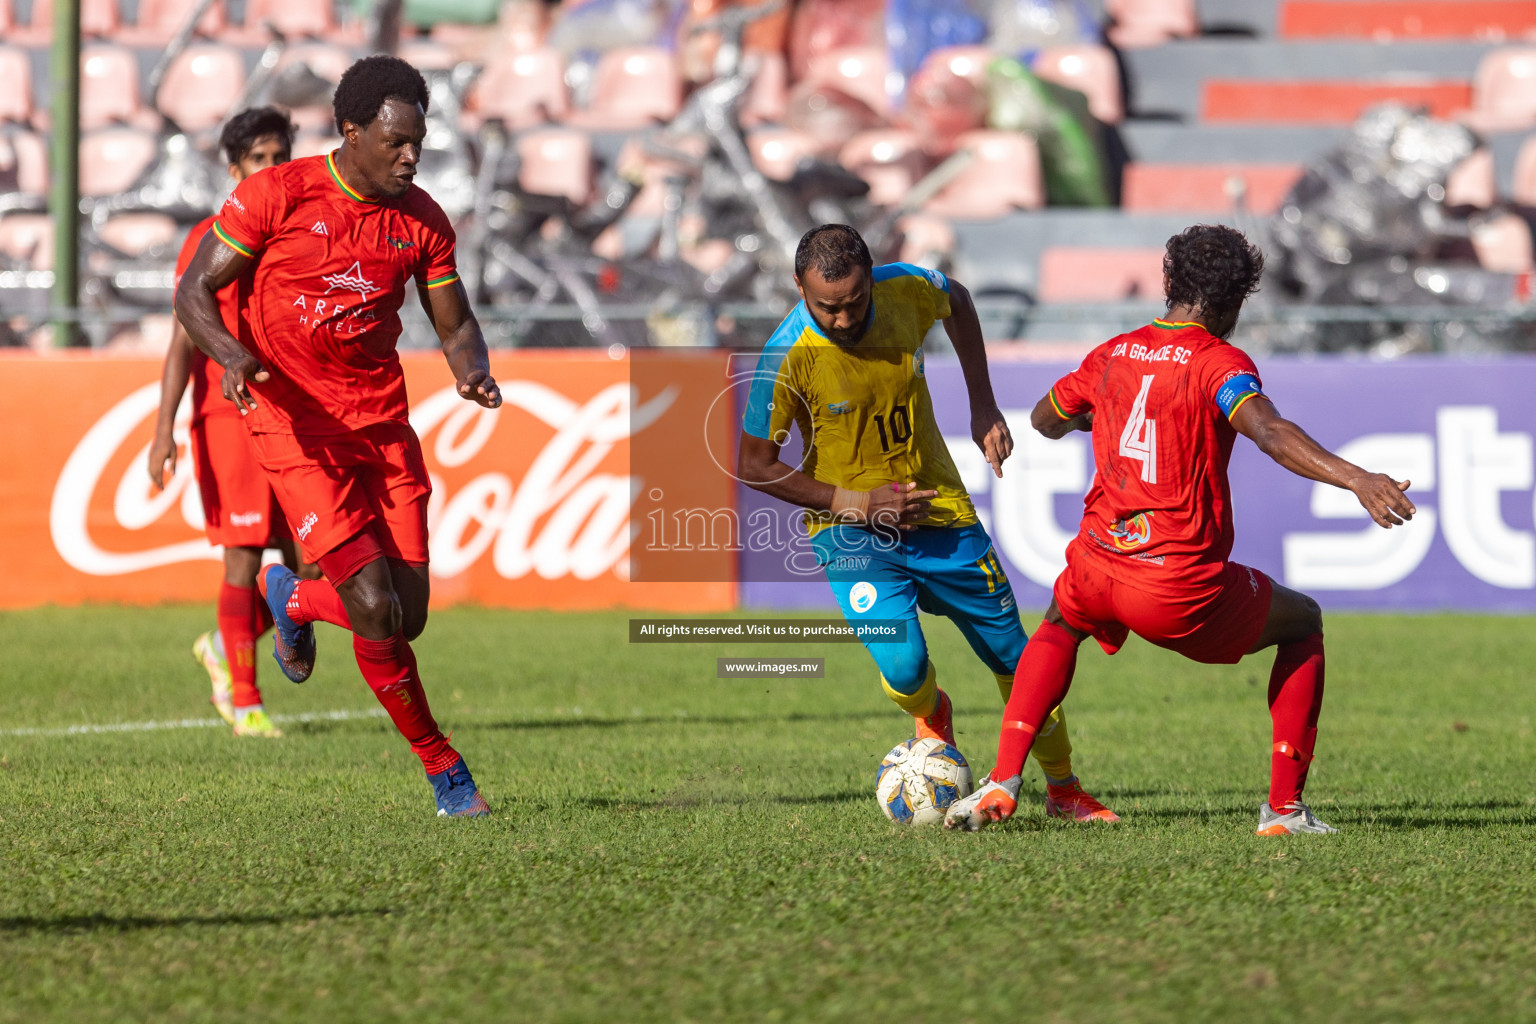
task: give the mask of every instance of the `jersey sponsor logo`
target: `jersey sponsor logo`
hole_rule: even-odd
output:
[[[311,227],[311,232],[321,235],[330,236],[327,227],[323,221],[318,221]]]
[[[405,239],[400,239],[390,235],[386,235],[386,242],[395,249],[402,251],[413,247],[415,242]]]
[[[232,206],[243,213],[247,212],[247,208],[243,204],[236,195],[232,194],[226,200],[226,206]]]
[[[852,405],[851,401],[846,400],[829,403],[826,407],[826,411],[831,414],[842,415],[851,411]]]
[[[937,271],[924,268],[919,268],[926,279],[936,288],[941,290],[945,290],[945,280],[942,274]]]
[[[303,518],[295,532],[300,540],[305,540],[318,521],[317,515],[312,512],[308,512]]]
[[[913,359],[913,371],[915,376],[920,379],[925,377],[925,362],[922,350],[920,348],[914,352]]]
[[[1117,520],[1109,526],[1108,531],[1114,539],[1115,548],[1124,551],[1129,551],[1141,546],[1148,542],[1151,536],[1151,513],[1143,512],[1130,517]]]
[[[1006,611],[1013,608],[1016,603],[1014,596],[1010,592],[1003,595],[1000,604],[1001,609]]]
[[[850,591],[849,598],[851,608],[855,613],[862,614],[869,611],[874,605],[878,597],[878,592],[874,585],[866,581],[861,581],[854,584]]]
[[[263,520],[263,513],[260,511],[252,511],[248,512],[231,514],[229,517],[230,525],[238,527],[243,527],[259,525]]]
[[[322,275],[322,281],[328,286],[326,295],[339,289],[357,291],[361,300],[366,300],[369,293],[375,290],[377,286],[361,273],[360,261],[355,261],[351,268],[340,274]]]

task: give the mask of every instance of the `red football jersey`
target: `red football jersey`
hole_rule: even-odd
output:
[[[1229,418],[1245,401],[1262,393],[1256,366],[1244,352],[1215,337],[1199,325],[1158,321],[1098,346],[1077,370],[1057,382],[1048,396],[1062,418],[1093,411],[1092,438],[1097,474],[1086,499],[1079,544],[1109,576],[1148,592],[1174,595],[1215,580],[1230,554],[1234,535],[1227,469],[1236,432]]]
[[[406,392],[396,346],[402,328],[398,313],[411,280],[428,289],[456,282],[453,228],[437,203],[415,185],[400,199],[367,200],[344,184],[330,155],[293,160],[245,179],[228,199],[212,227],[219,239],[242,254],[260,258],[254,272],[241,339],[272,374],[268,383],[250,385],[259,405],[245,420],[250,431],[321,435],[343,434],[374,423],[407,420]]]
[[[209,415],[238,415],[238,408],[221,395],[223,368],[194,345],[191,366],[191,380],[193,393],[192,412],[194,420]],[[221,317],[229,332],[239,338],[240,282],[236,281],[217,293]],[[179,254],[175,269],[177,286],[205,234],[214,222],[215,217],[211,216],[192,227]]]

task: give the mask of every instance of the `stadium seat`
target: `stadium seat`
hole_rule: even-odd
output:
[[[670,120],[678,113],[682,103],[682,79],[675,60],[668,51],[653,47],[622,47],[607,52],[599,60],[594,73],[590,101],[585,109],[572,111],[566,120],[573,125],[600,131],[620,131],[640,129]]]
[[[903,124],[919,134],[925,149],[932,153],[946,153],[952,150],[956,139],[962,134],[985,127],[989,104],[986,68],[995,55],[985,47],[951,47],[931,52],[908,83],[902,115]]]
[[[28,124],[32,117],[32,87],[30,63],[26,51],[8,46],[0,46],[0,124],[9,123]]]
[[[269,23],[288,38],[307,37],[331,39],[338,36],[338,28],[331,3],[326,0],[247,0],[245,7],[245,26],[247,32],[264,32],[264,26]]]
[[[1040,302],[1061,303],[1116,301],[1161,301],[1164,295],[1162,263],[1164,252],[1163,248],[1108,248],[1064,246],[1046,248],[1040,258],[1037,293]]]
[[[1122,205],[1126,210],[1149,212],[1215,213],[1233,210],[1240,195],[1244,210],[1267,216],[1277,211],[1281,202],[1303,173],[1299,164],[1250,164],[1216,163],[1204,164],[1132,163],[1125,166],[1122,179]]]
[[[1118,48],[1127,49],[1159,46],[1172,39],[1199,36],[1200,28],[1194,0],[1105,0],[1105,12],[1112,23],[1105,36]]]
[[[1530,225],[1525,218],[1513,213],[1503,213],[1477,225],[1472,229],[1472,243],[1480,264],[1484,269],[1498,273],[1521,274],[1536,270],[1536,262],[1533,258],[1533,243]]]
[[[497,54],[486,67],[474,86],[468,104],[475,117],[481,120],[500,119],[510,130],[520,130],[534,125],[561,121],[567,116],[570,106],[564,75],[564,61],[557,51],[546,48],[526,52]]]
[[[193,45],[176,57],[167,70],[158,97],[159,109],[176,125],[189,132],[199,132],[216,126],[234,110],[245,84],[245,64],[240,52],[223,44]]]
[[[121,29],[118,0],[79,0],[82,38],[114,39]],[[23,45],[40,45],[51,40],[53,19],[53,0],[32,0],[30,21],[28,29],[13,34],[6,40]]]
[[[279,60],[277,67],[279,71],[292,64],[302,62],[319,78],[334,86],[355,60],[352,51],[342,46],[328,42],[308,42],[289,47]],[[328,100],[324,103],[295,108],[289,111],[292,121],[301,131],[331,131],[334,127],[334,115]]]
[[[1043,206],[1045,197],[1038,147],[1032,137],[1023,133],[983,130],[961,135],[956,149],[969,149],[975,159],[923,207],[923,213],[950,219],[977,220],[994,219],[1018,209],[1036,209]]]
[[[23,265],[33,270],[49,270],[53,269],[54,235],[51,217],[45,214],[13,213],[0,217],[0,256]]]
[[[100,231],[101,240],[127,256],[136,257],[158,248],[166,249],[174,243],[179,232],[175,220],[164,214],[149,212],[116,215],[105,222]]]
[[[851,139],[839,152],[838,161],[842,166],[858,175],[870,185],[869,200],[880,205],[894,205],[901,202],[911,188],[925,173],[929,162],[922,150],[916,132],[892,129],[863,132]]]
[[[783,120],[788,104],[788,65],[783,53],[754,52],[747,55],[747,70],[753,74],[752,83],[743,99],[739,112],[740,121],[746,128],[765,124],[778,124]]]
[[[592,192],[593,156],[591,140],[584,132],[562,129],[548,129],[524,134],[517,138],[515,148],[520,160],[518,183],[523,190],[536,195],[562,196],[577,204],[584,202]]]
[[[692,177],[697,174],[697,169],[682,162],[646,153],[640,140],[632,137],[624,143],[614,164],[621,173],[641,181],[641,189],[627,209],[624,216],[640,218],[657,217],[663,215],[668,188],[667,179],[674,176]],[[702,160],[709,144],[702,136],[688,135],[667,141],[668,147]],[[747,136],[750,147],[752,136]]]
[[[20,130],[0,132],[0,193],[13,189],[18,193],[36,196],[44,196],[49,190],[48,164],[49,156],[47,139],[39,133]]]
[[[1081,92],[1086,96],[1090,113],[1103,124],[1117,124],[1124,118],[1124,100],[1120,72],[1113,53],[1104,46],[1087,44],[1051,47],[1041,51],[1030,65],[1032,71],[1041,79]]]
[[[126,192],[155,159],[158,152],[158,140],[153,133],[126,126],[114,126],[95,130],[81,135],[79,162],[80,193],[85,196],[97,197],[114,195]]]
[[[1536,207],[1536,134],[1532,134],[1525,139],[1517,152],[1512,175],[1511,196],[1514,202],[1527,206]]]
[[[1445,186],[1445,204],[1452,206],[1467,206],[1486,209],[1494,205],[1498,197],[1495,162],[1491,150],[1486,147],[1479,147],[1450,171]]]
[[[783,128],[762,128],[754,131],[747,135],[746,141],[748,149],[758,170],[767,177],[779,181],[785,181],[792,177],[801,160],[816,156],[817,148],[815,140],[806,134]]]
[[[1497,49],[1487,54],[1478,65],[1472,89],[1471,109],[1461,116],[1474,129],[1484,132],[1520,130],[1536,127],[1536,47],[1511,47]]]
[[[1385,42],[1392,39],[1458,39],[1500,40],[1524,35],[1536,30],[1536,6],[1526,0],[1370,0],[1283,0],[1275,17],[1280,36],[1292,38],[1356,37]]]
[[[883,116],[889,117],[894,112],[894,99],[889,87],[891,68],[888,52],[883,47],[852,47],[829,51],[812,60],[805,81],[831,86],[861,101]]]
[[[1388,100],[1426,108],[1433,117],[1448,118],[1470,106],[1471,86],[1468,82],[1441,80],[1348,81],[1267,81],[1232,79],[1204,81],[1201,94],[1201,120],[1211,122],[1256,121],[1349,124],[1368,107]]]
[[[198,0],[138,0],[136,18],[132,26],[125,27],[118,39],[129,45],[162,46],[175,36],[197,5]],[[196,30],[201,35],[212,38],[226,32],[228,23],[223,0],[214,0],[209,9],[199,21]]]
[[[956,247],[956,237],[952,226],[942,218],[921,214],[912,214],[899,219],[897,226],[903,237],[899,257],[901,261],[930,266],[951,255]]]
[[[460,58],[453,48],[431,39],[417,39],[413,40],[403,40],[397,52],[398,56],[419,70],[449,70],[459,63]]]
[[[96,44],[82,49],[79,112],[80,130],[85,131],[119,122],[139,124],[144,127],[154,127],[157,122],[152,113],[142,108],[140,100],[138,61],[131,50],[116,45]]]

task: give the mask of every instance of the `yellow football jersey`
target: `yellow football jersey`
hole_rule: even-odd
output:
[[[922,341],[934,322],[950,316],[949,283],[942,273],[899,262],[873,268],[872,325],[859,342],[845,348],[822,335],[803,301],[786,317],[765,346],[752,382],[742,425],[746,433],[783,444],[790,435],[791,422],[798,426],[807,451],[799,468],[813,479],[852,490],[871,491],[883,485],[915,481],[918,488],[938,491],[923,525],[964,526],[978,519],[935,420],[924,372]],[[807,510],[807,529],[812,535],[832,521],[831,512]]]

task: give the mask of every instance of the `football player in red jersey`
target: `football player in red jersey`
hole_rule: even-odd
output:
[[[1410,483],[1363,470],[1328,451],[1278,412],[1263,392],[1256,367],[1246,354],[1227,343],[1246,297],[1259,287],[1263,254],[1231,227],[1197,225],[1168,240],[1164,263],[1168,317],[1102,344],[1040,400],[1032,413],[1032,426],[1051,439],[1075,430],[1091,430],[1097,474],[1044,621],[1024,650],[1004,716],[997,764],[983,788],[950,808],[945,826],[973,831],[1014,814],[1022,763],[1047,713],[1067,695],[1081,642],[1091,635],[1112,655],[1131,633],[1203,663],[1235,663],[1243,656],[1278,644],[1268,694],[1273,726],[1270,797],[1259,811],[1259,835],[1337,832],[1316,818],[1301,799],[1313,752],[1324,681],[1322,618],[1317,602],[1229,559],[1234,534],[1227,466],[1238,432],[1289,471],[1352,491],[1379,526],[1400,526],[1417,511],[1405,493]]]
[[[255,587],[264,549],[277,546],[289,568],[300,569],[293,540],[235,408],[219,394],[223,369],[195,347],[178,321],[174,323],[163,369],[156,431],[148,453],[148,471],[156,486],[175,473],[178,447],[173,435],[175,416],[190,378],[192,384],[191,453],[209,542],[223,547],[224,576],[217,603],[217,629],[198,636],[192,652],[211,677],[213,705],[239,736],[275,738],[282,735],[265,711],[256,679],[254,643],[273,623]],[[227,158],[229,174],[238,183],[261,170],[289,162],[294,128],[285,113],[271,106],[242,111],[230,119],[221,132],[220,144]],[[189,231],[175,269],[180,277],[215,218],[210,216]],[[238,327],[238,282],[223,289],[218,296],[223,323],[233,333]]]
[[[300,580],[284,566],[269,566],[258,579],[277,627],[274,655],[288,678],[301,683],[314,668],[314,620],[327,621],[352,630],[355,658],[363,676],[425,767],[441,816],[477,816],[490,812],[467,768],[431,716],[410,643],[426,626],[429,586],[426,517],[430,484],[419,441],[409,424],[404,379],[396,349],[407,286],[414,284],[463,398],[496,409],[502,397],[489,371],[487,347],[455,268],[453,228],[437,203],[413,182],[426,130],[427,87],[419,72],[400,59],[379,54],[354,63],[339,81],[332,101],[342,144],[326,156],[300,159],[245,180],[227,200],[177,288],[177,313],[195,343],[223,366],[222,394],[239,408],[260,462],[307,559],[320,565],[326,580]],[[238,339],[227,330],[217,312],[217,292],[249,274]]]

